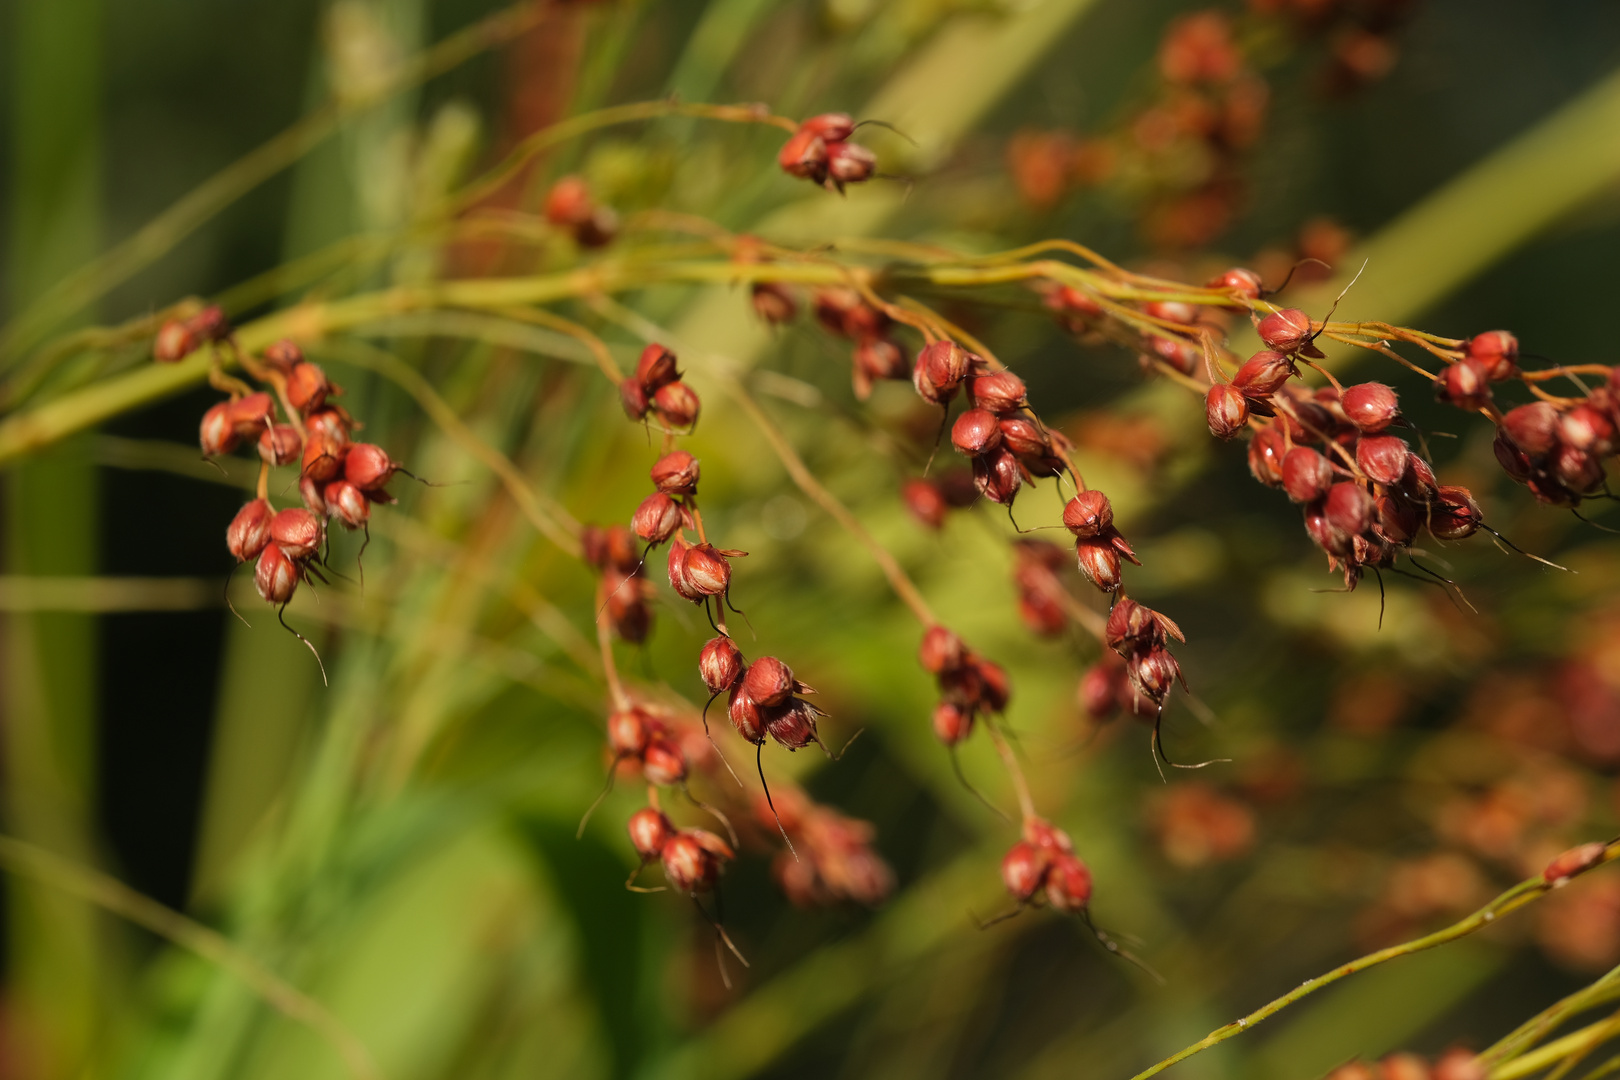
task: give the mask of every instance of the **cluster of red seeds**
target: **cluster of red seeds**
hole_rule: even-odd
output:
[[[1071,599],[1058,575],[1069,560],[1063,548],[1049,542],[1020,537],[1013,545],[1014,557],[1013,578],[1018,594],[1018,611],[1022,620],[1032,633],[1042,637],[1056,637],[1068,627],[1067,602]]]
[[[831,334],[854,342],[852,379],[855,396],[864,401],[870,396],[874,382],[882,380],[904,381],[910,374],[910,364],[905,350],[893,337],[893,324],[889,316],[866,302],[855,289],[831,288],[816,291],[813,308],[816,319]],[[756,292],[755,307],[759,311],[760,301]]]
[[[690,429],[696,422],[701,410],[700,397],[682,379],[674,353],[659,345],[654,344],[646,347],[639,358],[635,375],[619,383],[621,402],[627,415],[634,420],[643,421],[650,412],[657,416],[666,429]]]
[[[728,695],[727,715],[739,735],[750,744],[761,748],[767,735],[792,752],[819,740],[817,721],[824,713],[800,695],[813,695],[817,691],[797,679],[790,667],[777,658],[765,655],[749,665],[731,637],[723,633],[705,643],[699,654],[699,673],[712,696]]]
[[[1020,906],[1045,902],[1056,910],[1077,913],[1085,909],[1092,894],[1092,877],[1088,867],[1074,853],[1071,839],[1066,832],[1039,818],[1028,818],[1023,825],[1023,837],[1011,847],[1004,857],[1001,866],[1002,880],[1009,893]]]
[[[227,547],[240,563],[256,559],[255,585],[262,598],[274,605],[285,605],[320,560],[329,517],[351,530],[368,528],[371,504],[394,502],[385,487],[400,468],[381,447],[351,441],[357,424],[343,408],[330,400],[341,393],[291,340],[271,344],[260,359],[237,350],[229,325],[216,307],[189,319],[165,322],[154,345],[155,358],[173,363],[204,343],[224,343],[231,348],[244,370],[271,391],[254,391],[216,371],[216,383],[227,387],[232,397],[207,409],[200,424],[199,442],[205,457],[227,454],[247,443],[255,444],[262,464],[258,497],[243,506],[226,530]],[[300,467],[298,486],[304,506],[274,510],[266,494],[269,469],[291,465]],[[284,416],[277,420],[277,402]]]
[[[1473,1053],[1463,1048],[1456,1048],[1445,1053],[1431,1063],[1420,1056],[1409,1052],[1393,1053],[1376,1062],[1356,1060],[1345,1063],[1332,1071],[1325,1080],[1485,1080],[1487,1069]]]
[[[618,217],[612,209],[594,202],[588,183],[576,174],[559,179],[547,193],[544,205],[545,218],[552,224],[568,231],[581,247],[599,247],[608,244],[618,232]]]
[[[870,149],[848,141],[858,126],[848,114],[830,113],[812,117],[802,122],[777,155],[779,165],[787,173],[842,192],[844,185],[866,181],[875,174],[876,158]]]
[[[919,354],[912,378],[919,397],[946,408],[960,389],[965,391],[968,406],[951,426],[951,442],[957,450],[971,459],[975,485],[981,496],[1010,508],[1021,484],[1037,477],[1059,477],[1066,469],[1066,455],[1071,448],[1065,436],[1047,429],[1028,409],[1027,391],[1022,379],[1007,370],[995,371],[980,357],[961,348],[957,343],[947,340],[930,343]]]
[[[756,797],[753,808],[756,821],[765,829],[781,828],[793,844],[793,851],[779,851],[772,863],[772,875],[788,899],[799,907],[819,907],[847,900],[872,907],[887,897],[894,887],[893,871],[870,847],[875,833],[870,823],[848,817],[831,808],[814,803],[796,788],[779,787],[771,800]]]
[[[1620,423],[1620,367],[1611,372],[1605,384],[1590,390],[1584,398],[1554,402],[1541,400],[1513,408],[1500,415],[1494,449],[1498,461],[1512,478],[1526,486],[1539,501],[1553,505],[1577,507],[1584,497],[1606,493],[1607,483],[1603,459],[1616,451],[1616,430]],[[1474,356],[1479,336],[1469,341],[1469,355],[1442,373],[1441,396],[1461,406],[1490,412],[1488,386],[1471,401],[1452,389],[1458,382],[1473,382],[1478,364]],[[1512,338],[1499,330],[1491,335]],[[1459,370],[1466,373],[1461,379],[1453,377]]]
[[[652,807],[643,807],[629,818],[628,829],[632,844],[644,866],[654,861],[660,862],[670,886],[680,892],[693,896],[714,890],[725,864],[736,857],[733,848],[718,835],[700,828],[677,828],[665,814]]]
[[[1312,322],[1304,312],[1286,308],[1258,320],[1257,330],[1267,347],[1240,366],[1231,382],[1211,385],[1206,397],[1206,417],[1212,434],[1229,439],[1248,426],[1258,427],[1247,451],[1252,474],[1265,485],[1282,488],[1291,500],[1304,505],[1307,535],[1328,554],[1330,568],[1342,570],[1347,588],[1355,588],[1365,568],[1390,567],[1424,527],[1439,540],[1460,540],[1475,533],[1483,520],[1468,489],[1437,484],[1431,465],[1388,429],[1402,421],[1395,390],[1377,381],[1312,391],[1294,382],[1299,357],[1316,355]]]
[[[944,627],[936,625],[926,628],[919,650],[919,661],[922,667],[936,678],[941,698],[933,713],[933,727],[938,738],[948,747],[954,747],[971,734],[977,715],[1003,713],[1010,699],[1010,681],[1003,667],[973,653],[956,634]]]
[[[606,616],[614,632],[620,639],[635,644],[643,642],[650,630],[652,618],[651,612],[652,586],[645,574],[645,566],[630,530],[621,524],[604,527],[588,525],[582,530],[581,541],[584,559],[602,574],[597,591],[597,606]]]

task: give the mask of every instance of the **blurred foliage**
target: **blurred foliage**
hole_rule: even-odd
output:
[[[708,929],[681,901],[622,888],[635,860],[622,826],[640,798],[623,784],[573,837],[601,782],[604,692],[591,638],[594,579],[534,531],[490,472],[375,369],[378,349],[419,370],[474,431],[583,522],[627,521],[656,452],[578,347],[541,334],[539,350],[403,325],[312,344],[375,440],[434,486],[395,483],[399,506],[377,510],[359,584],[300,591],[287,616],[320,647],[331,682],[238,580],[231,589],[249,627],[212,599],[232,563],[217,539],[253,478],[245,463],[198,467],[195,420],[218,394],[195,389],[112,420],[6,472],[7,577],[73,576],[78,615],[7,607],[4,698],[8,832],[106,872],[222,931],[240,951],[331,1010],[391,1080],[520,1076],[1127,1076],[1338,962],[1451,921],[1573,843],[1620,832],[1620,562],[1611,536],[1532,500],[1496,469],[1488,430],[1405,389],[1446,481],[1471,485],[1505,537],[1572,570],[1562,574],[1476,539],[1441,553],[1469,603],[1405,578],[1338,594],[1287,504],[1248,478],[1241,449],[1207,439],[1195,399],[1113,348],[1079,344],[1012,290],[946,311],[1024,377],[1043,414],[1069,432],[1143,558],[1131,593],[1175,615],[1189,639],[1177,652],[1211,725],[1177,702],[1164,721],[1177,760],[1234,759],[1162,784],[1141,725],[1084,719],[1074,685],[1098,647],[1079,632],[1037,641],[1018,622],[1006,516],[981,506],[930,532],[907,516],[898,488],[927,458],[936,420],[900,386],[854,401],[841,346],[807,322],[767,333],[738,288],[658,284],[622,299],[669,334],[706,406],[695,436],[710,531],[740,549],[735,595],[756,635],[746,650],[783,655],[822,692],[833,746],[864,732],[842,760],[774,753],[767,767],[875,828],[899,886],[883,908],[792,908],[771,884],[764,831],[723,882],[727,926],[751,964],[722,987]],[[1119,261],[1195,282],[1237,261],[1279,266],[1320,251],[1344,281],[1370,252],[1359,313],[1458,336],[1507,325],[1533,354],[1576,363],[1614,360],[1603,318],[1617,226],[1611,116],[1618,13],[1610,4],[1421,0],[1387,36],[1393,65],[1353,94],[1320,92],[1340,37],[1283,14],[1230,12],[1259,37],[1271,102],[1263,133],[1227,165],[1243,192],[1207,244],[1165,246],[1132,187],[1076,184],[1032,200],[1017,151],[1033,137],[1110,138],[1159,98],[1159,43],[1186,4],[1169,0],[615,0],[540,5],[533,29],[359,115],[72,319],[112,326],[192,296],[223,297],[239,323],[295,303],[450,275],[536,272],[594,258],[568,241],[447,246],[410,237],[440,199],[545,123],[639,99],[762,103],[790,118],[838,109],[898,126],[862,130],[893,180],[834,196],[777,171],[778,131],[678,117],[601,130],[548,152],[501,205],[530,210],[556,177],[579,172],[624,221],[656,208],[807,246],[881,236],[986,253],[1053,236],[1077,238]],[[311,108],[386,78],[409,56],[495,10],[472,0],[238,0],[234,3],[15,0],[6,21],[6,310],[13,316],[100,244],[106,248]],[[320,1077],[349,1075],[334,1047],[225,968],[30,880],[12,879],[1,1071],[13,1077]],[[1598,872],[1478,937],[1362,975],[1183,1065],[1173,1075],[1307,1078],[1354,1056],[1488,1043],[1620,959],[1620,883]],[[1010,720],[1042,808],[1071,833],[1097,879],[1093,915],[1165,976],[1165,986],[1104,952],[1080,922],[1039,912],[976,930],[1004,901],[995,869],[1012,831],[962,787],[928,725],[933,690],[913,661],[918,630],[864,551],[801,493],[718,385],[738,369],[812,469],[911,573],[942,620],[1013,674]],[[701,701],[693,660],[708,625],[660,588],[651,640],[616,653],[626,677]],[[146,364],[144,338],[68,349],[33,383],[27,355],[6,360],[8,412]],[[350,236],[395,230],[407,241],[301,280],[236,285]],[[207,578],[207,600],[117,605],[98,580]],[[982,738],[962,747],[961,768],[999,806],[1012,799]],[[635,335],[588,304],[558,305],[633,358]],[[1024,527],[1056,522],[1056,501],[1031,491],[1018,507]],[[332,564],[351,574],[361,538],[334,537]],[[1522,146],[1519,172],[1489,171],[1494,155]],[[1595,85],[1587,112],[1558,111]],[[1615,527],[1605,501],[1582,511]]]

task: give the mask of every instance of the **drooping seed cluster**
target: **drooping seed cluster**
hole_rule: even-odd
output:
[[[704,644],[699,656],[699,673],[713,698],[727,694],[727,715],[738,734],[751,745],[761,747],[767,735],[791,752],[820,741],[816,721],[825,713],[802,697],[817,692],[796,678],[792,670],[777,657],[763,656],[750,665],[729,635],[723,633]]]
[[[544,213],[548,222],[568,232],[581,247],[600,247],[610,243],[618,232],[619,224],[618,217],[611,208],[596,203],[587,182],[581,176],[571,175],[559,179],[548,191],[544,205]]]
[[[870,395],[875,382],[884,380],[903,381],[910,375],[910,364],[905,350],[893,336],[894,324],[887,314],[866,302],[857,290],[845,288],[820,289],[814,294],[813,307],[815,318],[829,333],[854,342],[852,357],[852,380],[855,396],[864,402]],[[760,301],[756,295],[756,311]]]
[[[1004,712],[1011,697],[1010,680],[1001,666],[972,652],[955,633],[942,626],[935,625],[926,628],[919,650],[919,662],[926,671],[935,677],[941,697],[933,713],[933,725],[936,736],[948,747],[954,747],[971,734],[978,716]]]
[[[1020,537],[1013,545],[1014,558],[1013,578],[1018,594],[1018,609],[1020,617],[1028,629],[1037,636],[1054,637],[1064,632],[1069,622],[1066,604],[1071,598],[1058,575],[1068,562],[1068,556],[1062,548],[1050,542]]]
[[[876,157],[869,148],[848,141],[858,125],[848,114],[830,113],[815,116],[803,121],[777,154],[780,167],[791,176],[807,179],[819,185],[842,192],[845,185],[866,181],[875,175]]]
[[[645,807],[632,814],[627,827],[632,844],[644,866],[654,861],[660,862],[670,887],[681,893],[694,896],[714,890],[726,862],[735,858],[735,851],[725,840],[713,833],[701,828],[678,828],[662,811],[652,807]]]
[[[230,398],[207,409],[200,423],[199,442],[205,457],[223,456],[247,444],[255,445],[262,464],[257,498],[244,505],[227,528],[227,547],[240,563],[255,560],[255,585],[262,598],[273,605],[284,606],[323,559],[327,521],[335,517],[347,530],[367,529],[372,504],[395,502],[385,488],[400,468],[381,447],[351,441],[357,422],[333,400],[343,392],[289,339],[269,345],[261,359],[250,356],[238,349],[227,321],[218,308],[210,308],[189,319],[165,322],[154,344],[155,359],[173,363],[204,344],[224,344],[248,374],[271,390],[256,390],[222,372],[215,353],[214,384],[228,391]],[[299,467],[298,487],[304,506],[274,510],[267,496],[270,469],[291,465]]]
[[[643,642],[651,629],[652,615],[650,604],[653,594],[652,584],[646,577],[644,559],[638,554],[634,537],[627,527],[615,524],[607,527],[588,525],[582,530],[581,545],[586,562],[601,573],[597,594],[597,606],[608,620],[614,633],[622,640],[635,644]]]
[[[1058,911],[1079,912],[1085,909],[1092,894],[1092,876],[1086,864],[1074,853],[1072,841],[1067,833],[1042,819],[1031,817],[1023,823],[1022,838],[1011,847],[1002,860],[1001,875],[1006,889],[1020,906],[1046,903]]]
[[[892,891],[895,882],[892,870],[870,847],[875,832],[870,823],[848,817],[831,808],[814,803],[797,788],[780,784],[769,801],[761,795],[753,803],[755,821],[765,830],[775,830],[779,824],[793,844],[793,851],[780,850],[772,861],[772,875],[787,898],[799,907],[820,907],[848,900],[870,907],[881,903]]]
[[[958,415],[951,428],[951,444],[972,461],[974,483],[981,496],[1010,508],[1022,483],[1038,478],[1060,476],[1067,468],[1066,457],[1071,448],[1065,436],[1046,428],[1029,409],[1025,383],[1011,371],[995,370],[982,358],[963,349],[953,341],[933,341],[919,353],[912,377],[917,393],[927,402],[947,408],[960,389],[965,392],[968,408]]]
[[[1499,415],[1494,451],[1498,462],[1514,480],[1525,485],[1540,503],[1576,508],[1584,498],[1608,493],[1604,459],[1616,452],[1616,430],[1620,423],[1620,369],[1614,369],[1604,383],[1577,399],[1540,400],[1513,408]],[[1454,385],[1474,382],[1479,336],[1469,342],[1469,355],[1445,371],[1442,398],[1479,411],[1496,412],[1489,405],[1490,388],[1483,385],[1471,404]],[[1512,338],[1499,330],[1490,336]]]
[[[621,381],[619,385],[621,402],[626,413],[632,420],[643,421],[650,413],[656,415],[665,428],[671,430],[690,429],[695,425],[701,410],[701,399],[682,379],[674,353],[660,345],[646,346],[639,358],[634,376]]]

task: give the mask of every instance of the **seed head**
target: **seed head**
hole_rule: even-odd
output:
[[[1607,455],[1613,446],[1614,424],[1604,413],[1588,404],[1580,404],[1563,414],[1559,422],[1558,437],[1560,442],[1600,457]]]
[[[971,457],[987,453],[1001,444],[1001,431],[997,417],[985,408],[973,408],[962,413],[954,423],[951,432],[952,443],[960,452]]]
[[[731,858],[730,848],[717,837],[701,829],[680,830],[665,842],[660,858],[667,879],[674,890],[690,894],[707,891],[716,883],[720,873],[720,858]]]
[[[642,754],[643,773],[648,782],[661,786],[669,786],[678,784],[685,780],[688,774],[688,763],[678,744],[664,737],[653,737],[648,742]]]
[[[336,516],[350,530],[361,528],[368,521],[370,502],[362,491],[344,479],[327,484],[323,491],[323,499],[330,512]]]
[[[1331,526],[1348,536],[1355,536],[1366,532],[1371,526],[1375,508],[1371,497],[1360,485],[1353,482],[1344,481],[1334,484],[1330,487],[1323,506],[1323,512]]]
[[[795,682],[792,670],[784,663],[775,657],[763,656],[749,666],[743,677],[743,684],[750,696],[761,706],[772,707],[785,705],[794,692]]]
[[[1103,534],[1095,537],[1078,539],[1076,547],[1078,567],[1095,586],[1105,592],[1115,592],[1121,587],[1122,581],[1120,557],[1109,535]]]
[[[1462,540],[1474,534],[1483,520],[1483,515],[1468,489],[1460,486],[1443,486],[1438,489],[1435,503],[1430,507],[1427,525],[1432,535],[1441,540]]]
[[[307,361],[294,365],[286,377],[287,395],[290,403],[301,412],[321,407],[330,391],[330,385],[322,369],[314,364]]]
[[[305,361],[301,348],[291,339],[281,339],[266,347],[263,358],[271,366],[285,375],[296,365]]]
[[[270,523],[271,540],[290,558],[299,561],[313,557],[319,549],[325,533],[322,519],[307,509],[301,508],[287,508],[275,514]]]
[[[1256,433],[1249,443],[1248,460],[1251,473],[1257,481],[1270,487],[1277,487],[1283,483],[1282,462],[1288,447],[1282,432],[1275,426],[1267,426]]]
[[[222,402],[211,407],[204,413],[199,430],[199,442],[204,455],[210,457],[228,453],[238,445],[239,439],[230,420],[228,403]]]
[[[949,507],[944,495],[937,484],[925,478],[915,478],[906,480],[902,487],[902,496],[907,508],[916,519],[930,528],[938,530],[943,526]]]
[[[984,375],[975,376],[967,380],[968,399],[973,405],[987,410],[999,416],[1012,413],[1027,404],[1027,389],[1022,379],[1008,371],[999,371]]]
[[[1474,410],[1483,408],[1490,402],[1492,395],[1484,366],[1472,357],[1467,357],[1445,369],[1436,383],[1436,399],[1463,409]]]
[[[1385,435],[1381,436],[1364,436],[1358,440],[1355,451],[1357,463],[1370,479],[1387,486],[1393,486],[1400,483],[1407,473],[1411,456],[1408,445],[1398,437]]]
[[[283,466],[299,460],[303,446],[303,441],[297,428],[289,424],[275,424],[264,429],[258,438],[258,448],[261,459],[268,464],[274,466]]]
[[[1282,353],[1269,350],[1263,350],[1254,354],[1241,366],[1233,377],[1232,384],[1250,398],[1260,398],[1269,397],[1280,389],[1297,372],[1292,361]]]
[[[260,596],[270,604],[283,605],[290,601],[297,587],[300,572],[292,560],[275,543],[265,546],[259,557],[255,569],[255,586]]]
[[[1258,323],[1257,332],[1268,348],[1286,354],[1291,354],[1299,351],[1311,341],[1312,325],[1309,315],[1299,309],[1282,309],[1267,316]]]
[[[639,709],[631,708],[612,712],[607,719],[607,730],[609,745],[617,756],[640,757],[647,746],[651,735],[649,717]]]
[[[633,847],[644,863],[658,858],[667,842],[676,832],[675,827],[663,813],[650,807],[643,807],[630,817],[627,828]]]
[[[1025,840],[1019,840],[1009,849],[1001,862],[1001,875],[1005,886],[1014,899],[1021,903],[1029,901],[1045,882],[1050,856],[1036,845]]]
[[[1127,675],[1132,685],[1144,696],[1156,703],[1162,703],[1180,673],[1179,666],[1173,655],[1162,646],[1134,652],[1126,661]]]
[[[650,495],[639,505],[632,518],[632,529],[641,539],[655,545],[665,542],[681,527],[681,507],[667,495],[660,491]]]
[[[952,702],[942,701],[936,705],[932,715],[933,730],[941,742],[948,747],[953,747],[968,737],[971,733],[974,721],[973,713]]]
[[[919,651],[919,661],[922,667],[931,674],[939,675],[959,670],[965,662],[968,654],[966,647],[958,636],[943,626],[935,625],[927,628],[923,636]]]
[[[323,429],[307,433],[302,458],[302,473],[318,483],[325,483],[343,474],[344,460],[348,447],[346,441],[336,438]]]
[[[678,380],[682,375],[677,368],[676,355],[663,345],[654,343],[646,346],[639,357],[635,377],[642,387],[650,393]]]
[[[1554,858],[1543,871],[1543,879],[1555,886],[1562,885],[1571,878],[1595,866],[1603,857],[1607,849],[1606,845],[1600,842],[1590,842],[1568,850]]]
[[[1560,435],[1560,417],[1554,406],[1547,402],[1538,401],[1511,409],[1503,416],[1502,431],[1515,445],[1529,455],[1541,455],[1551,452],[1557,443]]]
[[[153,356],[155,361],[162,363],[176,363],[196,349],[198,343],[196,337],[184,321],[170,319],[164,322],[160,327],[153,344]]]
[[[630,378],[621,379],[618,387],[622,406],[626,414],[631,420],[638,421],[643,420],[650,408],[650,396],[637,380]]]
[[[797,315],[797,302],[787,287],[777,282],[757,281],[751,287],[751,302],[756,315],[769,324],[774,326],[791,322]]]
[[[1263,288],[1261,276],[1254,271],[1244,268],[1231,268],[1208,282],[1207,287],[1230,290],[1236,297],[1253,300],[1259,297]]]
[[[1249,411],[1247,400],[1237,387],[1226,383],[1216,383],[1209,388],[1206,395],[1206,421],[1211,433],[1217,437],[1226,440],[1233,438],[1247,425]]]
[[[1480,334],[1469,340],[1466,346],[1466,355],[1480,364],[1489,381],[1501,381],[1510,377],[1517,371],[1516,364],[1519,354],[1519,343],[1513,334],[1504,330],[1494,330]]]
[[[702,680],[711,693],[717,694],[729,690],[742,674],[744,666],[743,656],[731,638],[721,635],[709,640],[701,649],[699,659],[699,669]]]
[[[696,392],[684,382],[673,382],[659,388],[652,396],[652,406],[667,426],[673,428],[689,428],[695,425],[701,411],[701,401]]]
[[[265,499],[255,499],[245,504],[234,517],[227,529],[227,548],[239,563],[258,556],[270,542],[270,523],[274,513]]]
[[[749,743],[757,745],[763,741],[765,730],[765,717],[760,706],[749,694],[744,685],[744,680],[739,679],[732,686],[728,700],[728,716],[737,732]]]
[[[344,461],[344,474],[347,481],[362,491],[381,491],[399,469],[399,465],[393,461],[382,448],[373,444],[351,444]]]
[[[827,170],[830,181],[837,185],[862,182],[868,180],[874,175],[876,167],[876,156],[871,150],[858,144],[843,142],[831,142],[826,145],[827,157]]]
[[[659,458],[650,469],[650,478],[660,492],[669,495],[695,495],[700,475],[699,461],[685,450],[675,450]]]
[[[1339,403],[1348,421],[1364,434],[1378,434],[1387,428],[1398,415],[1398,402],[1396,392],[1385,384],[1370,382],[1347,387],[1340,396]]]
[[[1046,877],[1046,890],[1048,901],[1055,910],[1067,912],[1078,912],[1084,909],[1089,901],[1092,891],[1092,877],[1090,871],[1078,857],[1070,853],[1060,853],[1053,858]]]
[[[914,385],[919,395],[932,404],[945,404],[951,400],[972,367],[972,356],[953,341],[944,340],[931,343],[923,348],[918,355],[913,372]]]
[[[763,708],[767,733],[781,745],[792,751],[804,747],[817,740],[816,723],[818,711],[806,701],[795,698],[780,706]]]

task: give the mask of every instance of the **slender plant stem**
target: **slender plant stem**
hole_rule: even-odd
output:
[[[381,1075],[367,1046],[323,1005],[285,981],[223,935],[101,873],[76,864],[43,849],[8,836],[0,835],[0,866],[13,873],[36,880],[112,912],[231,972],[272,1008],[293,1020],[307,1025],[334,1046],[352,1075],[360,1080],[381,1080]]]

